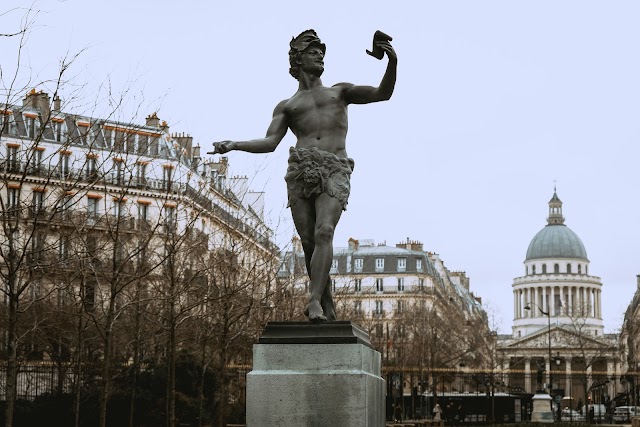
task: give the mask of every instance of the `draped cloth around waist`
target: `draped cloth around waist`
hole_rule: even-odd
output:
[[[350,191],[350,177],[354,167],[354,159],[346,158],[341,158],[332,153],[327,152],[314,147],[310,148],[300,148],[290,147],[289,164],[285,177],[288,193],[288,207],[292,206],[301,198],[307,199],[325,193],[339,201],[345,211]]]

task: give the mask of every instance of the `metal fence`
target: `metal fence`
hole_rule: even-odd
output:
[[[74,378],[73,372],[69,365],[60,366],[52,363],[40,362],[30,362],[19,365],[17,380],[17,399],[32,400],[39,396],[46,394],[67,393],[73,392]],[[4,363],[0,365],[0,400],[6,400],[6,385],[7,365]]]

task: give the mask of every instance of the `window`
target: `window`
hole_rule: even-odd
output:
[[[528,266],[525,266],[525,275],[528,275],[529,273],[529,271]]]
[[[331,279],[331,289],[332,293],[334,293],[335,295],[336,289],[336,281],[335,279]]]
[[[547,273],[547,268],[546,264],[543,264],[542,267],[542,273],[545,274]]]
[[[115,218],[124,218],[126,215],[126,205],[124,201],[120,200],[114,200],[113,204],[114,214]]]
[[[98,216],[98,203],[99,199],[89,197],[87,200],[87,212],[88,218],[95,220]]]
[[[70,174],[70,167],[69,156],[70,155],[61,153],[60,155],[59,162],[59,169],[61,178],[67,178]]]
[[[25,114],[25,124],[27,135],[27,137],[32,139],[35,138],[35,137],[37,130],[36,116],[31,116],[33,115],[26,116]]]
[[[40,168],[42,164],[42,150],[34,150],[31,154],[31,156],[29,164],[30,168],[30,172],[34,172],[39,171]]]
[[[168,231],[174,229],[176,220],[175,217],[175,207],[171,206],[165,206],[164,209],[164,224]]]
[[[362,280],[360,279],[355,279],[354,282],[355,292],[361,292],[362,290]]]
[[[567,264],[567,273],[570,274],[572,273],[572,269],[571,264]]]
[[[144,222],[148,221],[148,214],[149,206],[146,204],[139,203],[138,206],[138,217],[139,221]]]
[[[407,259],[405,258],[398,258],[397,261],[397,271],[406,271],[406,263]]]
[[[585,274],[588,275],[588,265],[585,265]]]
[[[383,306],[383,301],[379,300],[376,300],[375,303],[375,308],[374,313],[377,315],[381,315],[384,313]]]
[[[355,301],[354,304],[354,312],[357,316],[358,315],[362,314],[362,301]]]
[[[378,338],[382,338],[384,335],[384,329],[383,324],[379,323],[375,325],[375,333]]]
[[[559,272],[559,264],[554,264],[554,272],[555,274],[559,274],[560,270]]]
[[[403,311],[404,306],[403,301],[397,301],[396,308],[396,312],[397,314],[401,314]]]
[[[361,272],[363,268],[363,259],[361,258],[356,258],[354,261],[354,268],[355,272]]]
[[[165,183],[165,189],[169,189],[172,179],[172,167],[164,167],[163,170],[163,179]]]
[[[338,259],[333,259],[332,261],[331,268],[332,272],[337,272],[338,268]]]
[[[38,191],[34,191],[32,194],[32,210],[34,214],[38,214],[44,210],[44,192]]]
[[[124,163],[121,161],[116,161],[114,166],[115,168],[115,183],[118,185],[124,185]]]
[[[136,176],[138,184],[138,185],[142,185],[146,184],[146,180],[147,164],[145,163],[138,163],[137,165]]]
[[[63,213],[69,213],[70,209],[71,209],[73,196],[68,194],[65,194],[62,198],[62,204],[61,206]]]
[[[578,274],[581,274],[582,272],[581,264],[579,264],[578,267]]]
[[[65,142],[63,141],[64,133],[64,123],[63,121],[59,121],[55,120],[57,121],[53,121],[52,128],[53,132],[54,140],[58,142]]]
[[[398,278],[398,291],[404,291],[404,278],[400,277],[402,278]]]
[[[535,275],[536,273],[536,267],[534,264],[532,267],[532,274]]]
[[[383,279],[381,278],[376,278],[375,281],[376,292],[382,292],[384,289],[383,283]]]
[[[420,278],[419,281],[419,290],[422,291],[424,290],[424,279]]]
[[[69,257],[70,248],[70,244],[69,239],[67,236],[61,236],[59,241],[58,252],[59,259],[61,263],[65,263]]]
[[[7,188],[7,206],[10,215],[17,215],[20,203],[20,188]]]
[[[7,159],[8,167],[9,171],[18,171],[19,169],[18,152],[18,147],[16,146],[8,146],[7,149]]]
[[[416,259],[416,270],[420,272],[421,270],[422,272],[422,260],[420,259]]]
[[[0,134],[5,134],[9,133],[9,124],[12,116],[6,110],[4,111],[0,111]]]
[[[375,270],[378,271],[383,271],[384,269],[384,258],[376,258]]]
[[[96,158],[94,157],[88,157],[86,161],[86,176],[90,178],[96,177],[95,176],[97,172],[96,162]]]

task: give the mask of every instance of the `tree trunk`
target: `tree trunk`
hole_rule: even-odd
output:
[[[80,408],[82,384],[82,352],[84,351],[83,340],[83,336],[82,338],[84,327],[82,313],[82,307],[79,311],[77,330],[76,357],[76,361],[74,369],[75,380],[74,389],[74,405],[73,409],[74,413],[74,427],[80,427]]]
[[[8,289],[9,293],[8,297],[9,301],[9,312],[7,330],[7,355],[6,392],[6,398],[5,427],[12,427],[16,399],[17,397],[17,375],[18,371],[17,360],[17,352],[18,336],[17,331],[19,298],[15,291],[16,281],[16,277],[10,277]]]
[[[102,370],[101,387],[99,399],[99,427],[106,427],[107,405],[108,405],[111,369],[111,353],[112,340],[111,327],[113,316],[113,301],[110,301],[110,306],[108,307],[105,331],[103,342],[104,346],[104,354]]]
[[[176,421],[175,405],[176,385],[176,343],[174,319],[172,317],[169,335],[169,356],[168,365],[167,406],[167,423],[168,427],[175,427]],[[173,303],[172,306],[171,314],[173,317]]]

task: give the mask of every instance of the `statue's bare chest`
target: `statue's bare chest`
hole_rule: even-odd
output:
[[[291,98],[287,104],[287,112],[292,120],[302,119],[310,115],[317,115],[334,114],[336,110],[345,111],[346,107],[341,97],[340,90],[336,88],[329,88],[323,87],[310,90],[299,92]]]

